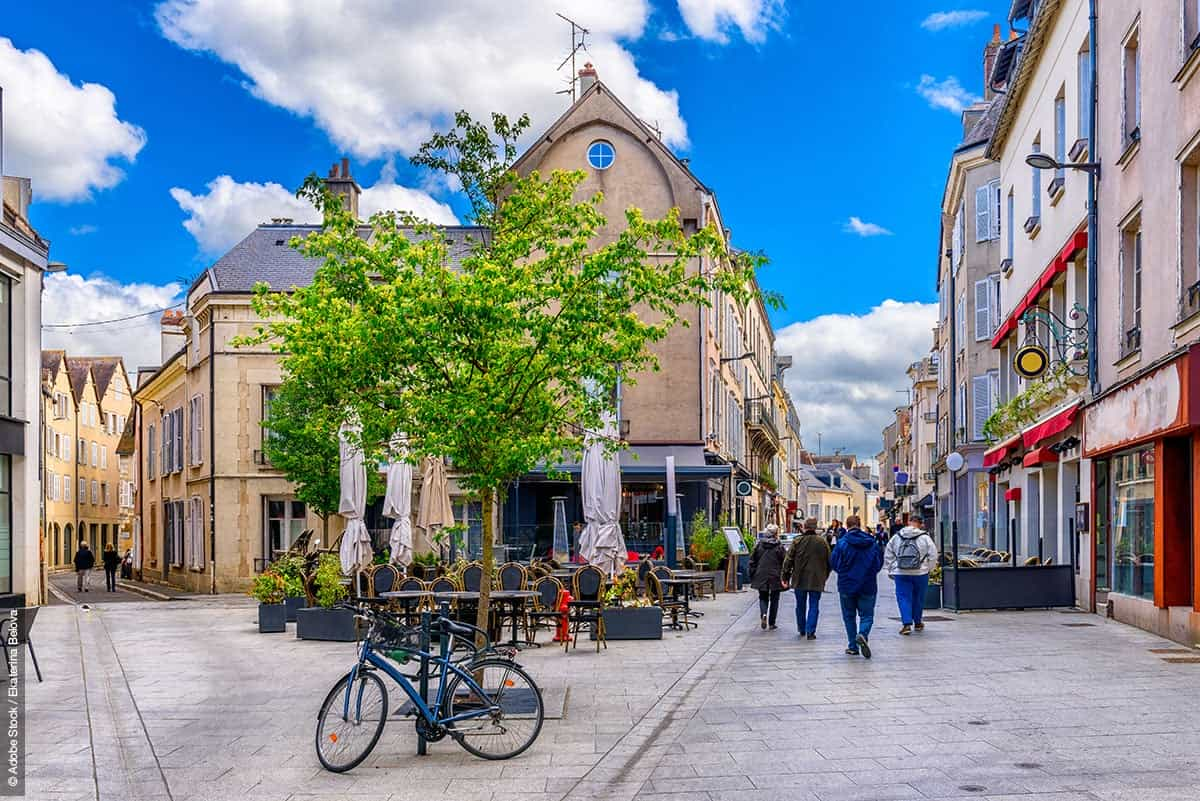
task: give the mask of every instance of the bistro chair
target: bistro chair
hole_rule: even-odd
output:
[[[471,592],[479,592],[481,587],[483,575],[483,568],[481,563],[477,562],[470,562],[462,571],[461,579],[462,589]]]
[[[1005,556],[1002,553],[994,552],[986,557],[985,561],[989,563],[998,563],[1002,562],[1007,561]]]
[[[516,562],[507,562],[498,569],[499,588],[503,590],[521,590],[525,588],[526,582],[526,571],[523,565]]]
[[[1054,562],[1053,557],[1047,557],[1042,563],[1043,566],[1051,566]]]
[[[1024,566],[1035,566],[1039,565],[1041,560],[1036,556],[1029,556],[1023,563]]]
[[[693,626],[697,624],[687,620],[686,613],[686,608],[683,602],[673,595],[666,594],[660,580],[659,576],[652,572],[647,576],[647,596],[654,605],[662,609],[664,618],[669,617],[671,622],[664,624],[664,628],[681,629],[686,630],[689,625]]]
[[[379,597],[381,593],[392,591],[400,582],[400,571],[392,564],[381,564],[373,567],[369,577],[369,594],[373,597]]]
[[[423,581],[413,576],[407,576],[400,580],[396,589],[400,591],[423,591],[426,589]]]
[[[0,639],[6,646],[11,639],[15,639],[16,643],[24,643],[27,647],[34,669],[36,677],[40,684],[43,680],[30,635],[39,607],[18,607],[15,621],[6,614],[0,624]],[[0,647],[3,651],[8,673],[12,673],[9,651],[9,647]]]
[[[577,646],[578,631],[581,626],[595,624],[598,653],[602,644],[607,648],[603,615],[604,603],[603,596],[606,576],[604,572],[594,565],[586,565],[577,570],[572,579],[572,599],[568,605],[568,631],[569,637],[564,646],[567,651],[573,643]]]
[[[563,585],[557,578],[548,575],[537,578],[531,588],[539,593],[538,597],[534,598],[531,608],[528,607],[526,629],[528,642],[533,645],[536,635],[536,629],[547,623],[549,629],[555,630],[563,614],[559,609],[563,595],[565,591]]]
[[[449,576],[440,576],[426,583],[429,592],[434,593],[456,592],[460,590],[458,582],[453,578]]]

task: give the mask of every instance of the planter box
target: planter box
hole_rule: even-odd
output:
[[[270,604],[260,603],[258,609],[258,624],[260,633],[278,633],[286,631],[286,611],[285,604]]]
[[[659,607],[625,607],[605,609],[603,613],[606,640],[662,640],[663,624],[663,613]],[[595,639],[595,632],[590,636]]]
[[[316,607],[297,610],[297,618],[296,637],[302,639],[347,642],[356,640],[356,628],[353,610],[347,609],[330,609]]]
[[[960,611],[966,610],[1071,607],[1075,605],[1074,567],[1068,564],[1044,566],[1013,566],[943,569],[943,600],[944,608]]]
[[[307,607],[307,599],[302,595],[297,597],[290,597],[286,598],[284,603],[286,611],[286,622],[296,622],[296,614],[298,610]]]
[[[942,588],[940,584],[929,584],[926,588],[923,604],[923,609],[939,609],[941,606],[941,592]]]

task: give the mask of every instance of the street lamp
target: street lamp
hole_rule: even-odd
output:
[[[1067,163],[1059,162],[1048,154],[1039,152],[1029,154],[1025,160],[1026,164],[1037,169],[1054,170],[1069,168],[1075,169],[1099,176],[1100,170],[1100,162],[1093,162]]]
[[[728,362],[732,362],[754,357],[753,352],[747,352],[738,356],[732,357],[724,357],[719,360],[723,364]]]

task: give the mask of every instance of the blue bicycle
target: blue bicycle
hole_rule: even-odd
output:
[[[355,666],[332,687],[319,712],[315,746],[322,766],[333,773],[352,770],[367,757],[380,739],[388,716],[388,693],[380,673],[391,677],[408,697],[409,714],[416,714],[416,732],[432,743],[449,736],[472,755],[489,760],[509,759],[526,751],[539,735],[545,717],[541,692],[528,674],[507,655],[488,646],[475,648],[476,636],[486,643],[486,635],[474,626],[453,621],[443,615],[432,616],[430,635],[445,640],[440,654],[423,649],[421,628],[407,625],[403,617],[365,603],[355,607],[357,617],[369,624]],[[415,687],[398,666],[428,659],[429,678],[438,678],[436,698],[427,701]]]

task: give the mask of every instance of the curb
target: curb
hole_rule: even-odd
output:
[[[121,589],[157,601],[166,601],[181,600],[176,597],[140,586],[132,584],[122,580],[117,580],[117,586]]]

